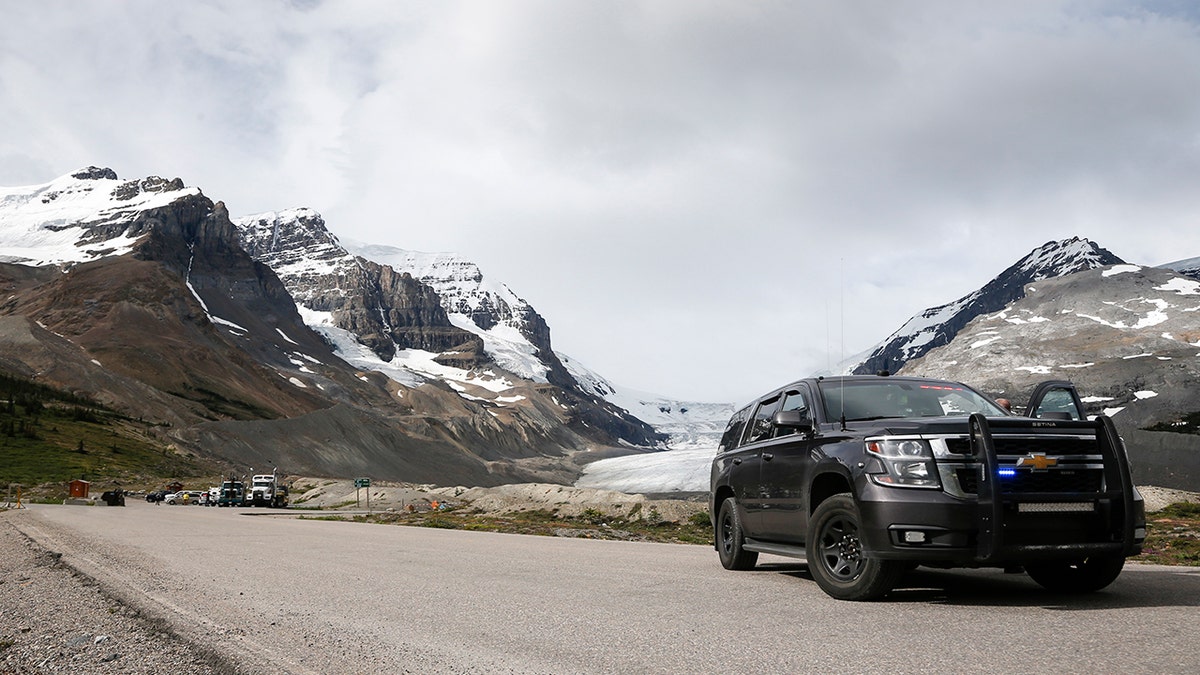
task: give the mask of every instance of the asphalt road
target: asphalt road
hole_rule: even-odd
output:
[[[1200,569],[1131,565],[1107,591],[1080,597],[1047,594],[1026,577],[991,571],[917,571],[884,603],[847,603],[827,598],[795,560],[765,557],[758,571],[725,572],[707,547],[582,540],[306,520],[265,515],[268,511],[153,505],[131,501],[126,508],[35,506],[10,518],[17,527],[122,598],[170,621],[183,636],[233,657],[252,671],[305,673],[430,672],[447,673],[714,673],[719,672],[1200,673],[1200,654],[1192,641],[1200,603]]]

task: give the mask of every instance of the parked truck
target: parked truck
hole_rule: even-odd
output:
[[[245,488],[243,482],[232,477],[222,482],[216,506],[225,507],[241,506],[245,505]]]
[[[247,496],[247,504],[254,506],[266,506],[274,508],[286,508],[288,504],[288,489],[278,478],[275,474],[253,475],[250,492]]]

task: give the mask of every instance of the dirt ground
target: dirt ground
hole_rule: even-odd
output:
[[[569,517],[578,516],[587,512],[634,519],[648,517],[652,512],[660,521],[683,522],[698,512],[707,511],[707,495],[692,493],[668,496],[629,494],[608,490],[538,483],[504,485],[490,488],[457,486],[447,487],[381,482],[372,482],[371,487],[355,490],[353,480],[298,478],[292,482],[292,507],[306,509],[367,509],[368,503],[372,511],[429,510],[435,504],[456,508],[468,508],[490,516],[514,512],[543,510]],[[1138,488],[1145,500],[1147,512],[1158,511],[1173,503],[1184,502],[1200,503],[1200,493],[1148,486]]]
[[[370,488],[355,489],[352,480],[301,478],[293,481],[291,505],[296,508],[343,509],[366,509],[369,494],[371,511],[429,510],[435,504],[456,508],[468,508],[490,515],[524,511],[543,510],[571,517],[593,512],[633,519],[651,517],[668,522],[684,522],[696,513],[708,510],[705,495],[682,495],[678,498],[656,498],[640,494],[633,495],[607,490],[538,483],[505,485],[488,488],[459,486],[445,487],[379,482],[373,482]]]

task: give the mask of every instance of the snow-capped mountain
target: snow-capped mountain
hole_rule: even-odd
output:
[[[1195,279],[1200,280],[1200,257],[1195,257],[1160,265],[1158,267],[1171,270],[1188,277]]]
[[[384,246],[364,245],[345,246],[329,231],[322,217],[308,208],[235,218],[244,246],[252,255],[272,268],[284,280],[295,299],[318,325],[336,326],[353,332],[383,360],[391,362],[400,349],[418,349],[429,353],[455,352],[457,363],[464,364],[463,350],[470,350],[475,357],[465,365],[481,365],[489,360],[520,378],[546,384],[551,366],[541,359],[536,341],[549,343],[544,321],[532,308],[503,285],[486,279],[475,265],[452,254],[423,254]],[[413,290],[397,299],[394,289],[398,281]],[[399,277],[390,284],[380,283],[384,276]],[[430,373],[436,380],[440,372]],[[427,340],[430,333],[439,337]]]
[[[200,196],[198,188],[186,188],[178,178],[170,181],[157,177],[128,181],[119,180],[116,173],[109,169],[89,167],[45,184],[23,187],[0,187],[0,261],[34,266],[67,265],[130,253],[150,225],[140,217],[143,213],[167,206],[181,199]]]
[[[484,485],[527,480],[570,482],[580,471],[571,453],[619,444],[654,447],[661,438],[647,424],[576,387],[548,346],[539,353],[536,313],[516,311],[526,330],[501,315],[489,326],[476,306],[467,325],[442,307],[437,291],[409,274],[345,252],[312,211],[296,210],[253,219],[247,245],[224,206],[177,179],[120,180],[112,170],[92,167],[38,186],[0,189],[0,279],[8,293],[0,309],[0,370],[90,398],[138,420],[182,451],[239,466],[277,466],[284,472],[314,475],[370,475],[383,479]],[[488,350],[489,332],[526,336],[525,355],[536,355],[543,369],[526,362],[530,380],[506,370]],[[290,284],[247,251],[269,255]]]
[[[1024,296],[997,312],[981,315],[963,328],[951,342],[908,362],[901,372],[968,382],[993,396],[1005,397],[1022,406],[1036,383],[1051,379],[1073,380],[1092,412],[1112,415],[1129,448],[1135,476],[1139,483],[1191,489],[1200,488],[1200,403],[1200,282],[1166,269],[1120,264],[1037,281],[1028,285]]]
[[[982,288],[948,304],[927,309],[912,318],[886,339],[871,349],[866,357],[848,370],[853,373],[868,374],[884,370],[896,372],[907,362],[951,341],[959,331],[977,316],[997,311],[1023,296],[1025,285],[1031,282],[1104,266],[1124,263],[1121,259],[1087,239],[1072,238],[1064,240],[1047,242],[1011,266]]]
[[[243,217],[235,220],[245,248],[257,259],[272,268],[290,290],[308,324],[338,346],[338,353],[360,367],[382,372],[400,383],[445,382],[465,399],[495,401],[513,397],[514,382],[524,381],[553,388],[549,400],[569,413],[571,426],[579,433],[636,447],[659,447],[666,437],[641,420],[582,388],[562,365],[550,344],[550,331],[543,317],[503,284],[486,278],[476,265],[453,254],[429,254],[376,245],[343,246],[317,213],[306,208]]]
[[[531,306],[502,283],[486,278],[476,264],[452,253],[425,253],[405,250],[389,246],[348,243],[347,249],[359,257],[403,271],[436,291],[451,323],[461,329],[479,336],[486,352],[503,368],[523,378],[542,383],[550,382],[551,371],[562,367],[551,356],[549,329],[545,321]]]

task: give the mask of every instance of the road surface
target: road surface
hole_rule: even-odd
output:
[[[170,622],[185,638],[214,649],[250,670],[297,673],[437,672],[442,673],[704,673],[731,672],[1200,673],[1200,655],[1190,636],[1200,615],[1200,568],[1129,565],[1120,579],[1104,592],[1078,597],[1046,593],[1025,576],[991,571],[917,571],[883,603],[847,603],[827,598],[795,560],[765,557],[755,572],[723,571],[713,550],[700,546],[583,540],[335,522],[268,515],[271,511],[130,503],[126,508],[35,505],[3,517],[66,562],[98,580],[108,592]]]

